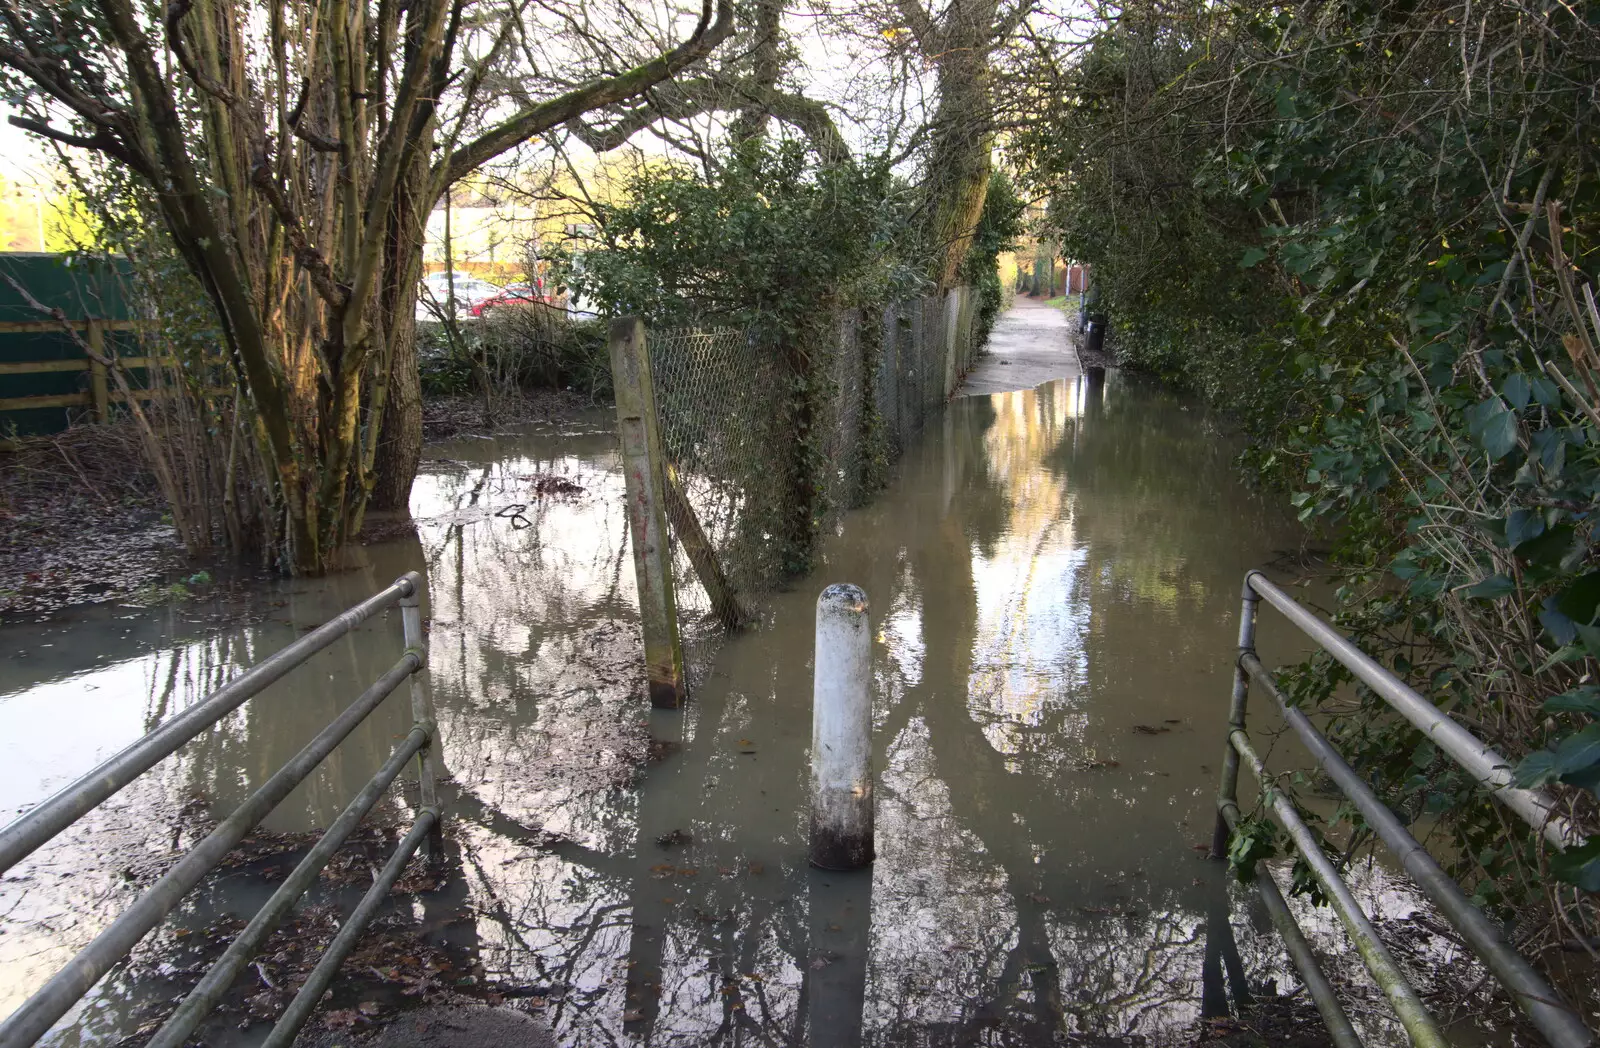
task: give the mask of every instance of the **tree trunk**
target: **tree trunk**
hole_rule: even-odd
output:
[[[422,403],[418,363],[416,313],[418,283],[422,274],[427,222],[436,196],[426,157],[419,156],[396,194],[386,235],[385,285],[381,289],[381,308],[388,321],[388,345],[379,349],[388,356],[387,395],[371,472],[372,489],[368,500],[373,509],[388,512],[408,512],[410,493],[420,461],[422,442]]]
[[[735,27],[732,0],[709,0],[691,37],[660,55],[614,75],[601,75],[482,127],[500,106],[480,89],[516,23],[481,26],[465,0],[312,5],[288,19],[284,4],[172,4],[166,10],[125,0],[36,6],[37,20],[14,18],[0,56],[10,87],[22,86],[22,97],[63,102],[71,128],[28,118],[23,126],[62,145],[95,151],[149,185],[172,244],[212,302],[250,421],[272,504],[268,528],[281,565],[296,574],[316,574],[334,567],[343,546],[360,529],[366,507],[404,509],[420,457],[421,409],[414,308],[428,214],[444,187],[514,147],[597,108],[631,101],[709,54]],[[436,103],[455,90],[466,108],[446,138],[453,151],[435,156]],[[62,40],[93,40],[116,75],[107,77],[96,63],[58,59]],[[499,35],[481,60],[458,50],[463,33],[488,28]],[[457,134],[469,128],[480,133],[462,143]]]
[[[960,266],[972,242],[983,208],[992,171],[993,122],[990,53],[996,42],[996,0],[956,0],[948,8],[934,44],[939,100],[932,125],[933,133],[929,158],[927,188],[927,240],[933,259],[929,275],[941,292],[955,285]]]
[[[756,0],[750,57],[752,82],[766,93],[775,90],[781,73],[781,23],[784,5],[783,0]],[[729,125],[729,135],[733,142],[740,144],[762,140],[767,132],[771,110],[769,102],[762,99],[743,109]]]
[[[414,311],[414,291],[410,302],[395,312],[390,338],[389,402],[383,416],[373,475],[373,487],[369,503],[374,510],[405,511],[409,509],[409,497],[421,458],[423,418]]]

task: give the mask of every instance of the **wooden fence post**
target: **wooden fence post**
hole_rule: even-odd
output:
[[[103,424],[109,420],[108,370],[104,362],[106,356],[103,324],[97,320],[87,320],[87,341],[90,351],[90,389],[94,422]]]
[[[711,602],[713,612],[726,629],[737,629],[754,620],[755,616],[744,606],[726,575],[696,515],[673,465],[667,462],[664,467],[666,510],[668,519]]]
[[[612,321],[609,337],[614,389],[626,487],[628,519],[633,550],[651,704],[658,708],[680,708],[686,693],[667,535],[664,461],[659,434],[644,323],[639,317],[625,317]]]

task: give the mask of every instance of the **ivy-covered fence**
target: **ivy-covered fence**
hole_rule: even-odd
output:
[[[799,347],[780,347],[758,328],[671,328],[651,330],[648,340],[655,401],[670,489],[681,492],[694,518],[667,512],[673,539],[676,600],[692,676],[723,626],[689,552],[701,536],[683,533],[698,527],[743,611],[757,615],[764,599],[786,578],[808,571],[817,542],[846,509],[865,503],[887,481],[892,463],[914,442],[926,419],[944,404],[970,368],[982,340],[977,297],[969,287],[867,309],[838,311]]]

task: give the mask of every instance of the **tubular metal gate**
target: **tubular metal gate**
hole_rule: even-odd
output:
[[[1237,783],[1241,757],[1261,784],[1263,802],[1283,825],[1351,938],[1363,963],[1386,996],[1414,1046],[1447,1048],[1445,1037],[1290,800],[1275,788],[1245,729],[1246,703],[1252,679],[1275,700],[1285,721],[1385,845],[1554,1048],[1582,1048],[1594,1042],[1580,1017],[1507,941],[1496,924],[1471,903],[1459,885],[1449,877],[1301,711],[1291,705],[1255,654],[1255,621],[1259,601],[1266,600],[1414,726],[1507,807],[1558,849],[1581,842],[1577,829],[1557,813],[1549,794],[1515,787],[1509,762],[1360,650],[1357,646],[1257,571],[1251,571],[1243,584],[1240,637],[1212,856],[1225,856],[1230,831],[1238,823]],[[1361,1042],[1270,875],[1263,871],[1256,878],[1262,900],[1338,1048],[1360,1048]]]
[[[410,680],[414,725],[409,733],[153,1037],[145,1048],[180,1048],[217,1004],[232,982],[412,758],[417,758],[420,792],[417,817],[265,1041],[267,1048],[284,1048],[292,1042],[418,847],[437,853],[441,820],[436,793],[437,724],[429,697],[417,676],[426,664],[420,605],[423,582],[413,571],[283,649],[109,759],[0,831],[0,875],[242,704],[377,613],[397,604],[400,609],[406,650],[400,659],[55,975],[0,1026],[0,1048],[21,1048],[37,1041],[159,922],[268,814],[404,681]]]

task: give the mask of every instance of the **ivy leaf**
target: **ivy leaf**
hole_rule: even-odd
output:
[[[1589,839],[1581,846],[1568,849],[1559,855],[1552,856],[1550,864],[1552,872],[1561,880],[1574,885],[1584,891],[1593,893],[1600,892],[1600,835]]]
[[[1591,624],[1600,610],[1600,571],[1592,571],[1574,580],[1560,593],[1555,597],[1555,606],[1565,615],[1576,623]]]
[[[1539,750],[1529,754],[1520,761],[1514,771],[1514,781],[1516,785],[1525,789],[1533,789],[1555,780],[1559,777],[1554,752],[1547,750]]]
[[[1563,775],[1562,781],[1570,785],[1587,790],[1600,796],[1600,761],[1588,767]]]
[[[1267,257],[1267,253],[1263,248],[1253,247],[1246,250],[1238,262],[1238,268],[1243,269],[1253,268]]]
[[[1542,707],[1543,712],[1550,713],[1572,712],[1600,716],[1600,688],[1593,685],[1583,685],[1546,699]]]
[[[1553,596],[1545,600],[1539,618],[1541,623],[1558,645],[1566,646],[1574,643],[1576,639],[1576,629],[1571,619],[1558,610]]]
[[[1562,740],[1554,752],[1554,767],[1565,782],[1570,776],[1581,775],[1600,763],[1600,723],[1592,723],[1579,732]]]
[[[1574,630],[1583,647],[1591,654],[1600,654],[1600,627],[1584,624],[1574,623]]]
[[[1236,826],[1229,845],[1229,857],[1230,865],[1238,880],[1248,883],[1254,880],[1258,863],[1274,856],[1277,852],[1275,826],[1261,819],[1248,819],[1242,821]]]
[[[1576,531],[1569,525],[1562,525],[1543,534],[1516,544],[1514,548],[1517,554],[1532,564],[1548,567],[1558,567],[1565,569],[1576,566],[1568,562],[1575,556],[1581,556],[1584,551],[1581,543],[1575,543]]]
[[[1477,414],[1477,425],[1472,427],[1477,441],[1492,460],[1498,461],[1516,447],[1516,416],[1496,397],[1480,406],[1483,410]]]
[[[1462,596],[1474,599],[1495,600],[1515,593],[1516,587],[1512,580],[1502,574],[1495,574],[1473,585],[1459,590]]]
[[[1561,404],[1561,394],[1558,386],[1551,380],[1542,376],[1536,376],[1532,381],[1531,388],[1534,399],[1542,406],[1548,408],[1558,408]]]
[[[1531,387],[1527,376],[1520,372],[1515,372],[1506,379],[1502,389],[1502,394],[1513,410],[1520,411],[1528,405],[1531,395]]]
[[[1506,545],[1513,550],[1525,547],[1533,548],[1530,543],[1544,534],[1546,530],[1543,515],[1526,509],[1513,510],[1505,519],[1503,531]]]

